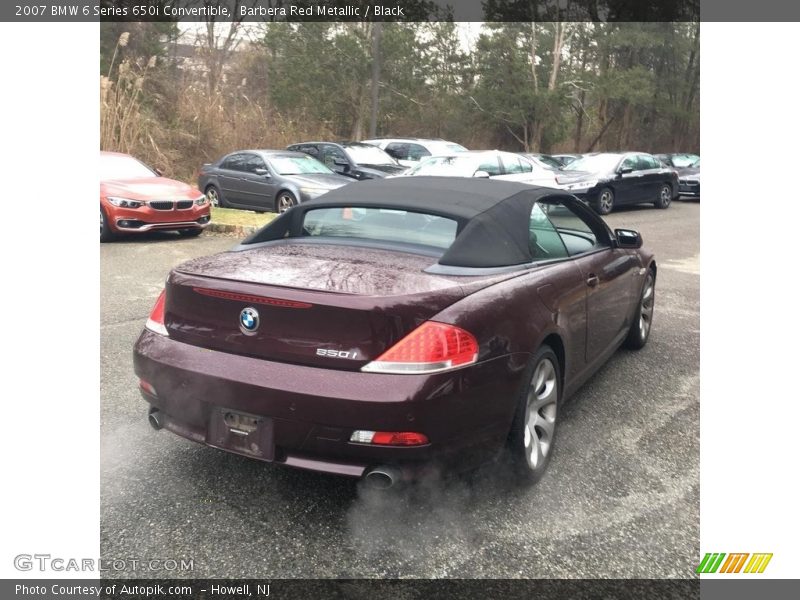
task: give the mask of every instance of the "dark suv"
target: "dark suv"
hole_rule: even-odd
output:
[[[407,169],[381,149],[365,143],[351,142],[334,143],[328,142],[304,142],[288,146],[287,150],[303,152],[315,158],[323,163],[336,173],[359,180],[384,178],[389,175],[398,175]]]

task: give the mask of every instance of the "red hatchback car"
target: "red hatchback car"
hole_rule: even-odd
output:
[[[183,236],[198,236],[210,221],[210,207],[205,197],[196,187],[174,180],[166,178],[129,155],[111,152],[100,152],[100,242],[108,242],[123,233],[138,233],[155,230],[176,230]]]

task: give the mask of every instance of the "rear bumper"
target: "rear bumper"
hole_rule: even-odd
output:
[[[155,395],[142,390],[143,398],[159,411],[165,428],[188,439],[254,458],[310,470],[360,477],[371,467],[389,465],[398,467],[410,477],[435,465],[444,468],[469,468],[493,459],[508,435],[527,355],[509,355],[452,372],[429,375],[388,375],[334,370],[275,362],[194,347],[144,330],[134,349],[135,374],[155,388]],[[258,448],[234,448],[220,441],[221,415],[228,410],[262,419],[270,430],[259,438]],[[349,438],[355,429],[381,431],[412,431],[426,434],[431,443],[414,447],[389,447],[350,443]]]

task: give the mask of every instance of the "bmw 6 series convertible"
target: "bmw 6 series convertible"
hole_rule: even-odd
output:
[[[507,455],[524,482],[541,478],[553,453],[560,405],[623,344],[637,350],[647,343],[653,317],[656,264],[635,230],[612,230],[580,200],[562,191],[512,182],[440,177],[378,179],[344,187],[292,208],[228,252],[188,261],[172,270],[135,347],[134,362],[152,426],[216,448],[273,463],[360,478],[379,488],[413,480],[432,470],[465,470]]]

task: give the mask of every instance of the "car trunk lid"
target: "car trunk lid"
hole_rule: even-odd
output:
[[[369,248],[303,243],[283,243],[195,259],[176,268],[168,278],[165,321],[170,336],[179,341],[215,350],[284,362],[342,369],[357,369],[378,356],[416,327],[466,295],[497,280],[498,276],[480,278],[433,275],[422,271],[436,261],[434,257]],[[246,329],[255,315],[258,322],[252,332]]]

